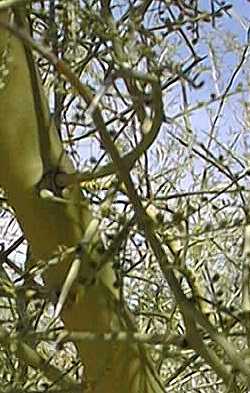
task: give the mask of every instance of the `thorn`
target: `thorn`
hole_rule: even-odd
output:
[[[57,303],[55,309],[54,315],[54,319],[57,319],[60,315],[69,293],[72,288],[74,282],[77,278],[80,268],[81,261],[80,258],[75,258],[72,263],[69,271],[64,283]]]

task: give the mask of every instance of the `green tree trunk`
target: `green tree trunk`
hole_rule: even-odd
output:
[[[60,246],[76,246],[83,237],[92,218],[87,201],[82,200],[80,189],[77,185],[68,187],[66,204],[42,198],[39,193],[39,183],[47,170],[53,175],[58,171],[73,172],[73,165],[63,152],[63,148],[53,124],[50,124],[48,107],[43,93],[39,76],[32,74],[28,58],[31,54],[24,46],[22,42],[5,29],[1,27],[0,32],[0,96],[0,183],[7,192],[11,204],[15,210],[17,218],[31,246],[34,260],[41,259],[48,261]],[[144,347],[129,341],[122,343],[97,341],[77,343],[82,361],[86,367],[87,383],[88,389],[83,391],[95,393],[156,393],[162,390],[153,372]],[[113,285],[115,277],[111,264],[106,264],[93,284],[83,287],[77,280],[62,311],[62,315],[66,328],[71,331],[111,332],[127,329],[125,319],[116,310],[115,305],[118,299],[118,295]],[[46,270],[45,282],[50,290],[60,293],[73,259],[72,254]],[[98,264],[98,251],[95,251],[89,261],[83,258],[81,275],[86,281],[93,260]],[[61,191],[53,183],[53,176],[48,176],[43,179],[42,187],[61,195]],[[1,12],[0,21],[9,22],[9,12]],[[37,91],[34,91],[34,83],[37,83]],[[102,243],[97,239],[100,248]],[[40,108],[36,106],[40,101]]]

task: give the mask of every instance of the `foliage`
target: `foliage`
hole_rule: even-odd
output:
[[[239,31],[229,32],[228,20],[232,23],[239,20],[247,31],[244,18],[227,2],[145,0],[140,2],[94,0],[54,1],[31,2],[27,7],[33,39],[26,41],[36,49],[35,54],[58,131],[69,154],[73,158],[84,196],[89,200],[93,213],[98,220],[105,249],[113,250],[113,261],[122,307],[128,307],[135,320],[138,331],[129,339],[145,343],[152,353],[156,369],[166,391],[232,392],[247,391],[250,385],[249,366],[249,317],[250,313],[249,272],[249,203],[248,199],[249,153],[249,105],[248,101],[249,75],[247,67],[248,44]],[[66,345],[59,334],[62,328],[60,323],[52,329],[46,329],[51,318],[52,294],[41,284],[40,269],[32,281],[23,266],[17,268],[8,251],[11,226],[3,224],[2,236],[5,241],[1,255],[2,324],[12,339],[0,332],[2,373],[2,391],[64,391],[78,390],[82,375],[75,349]],[[23,336],[40,358],[35,360],[22,348]],[[2,197],[2,213],[11,222],[6,200]],[[51,340],[57,343],[67,355],[67,362],[62,365],[64,355]],[[62,61],[58,66],[52,53]],[[125,340],[118,335],[109,340]],[[83,89],[75,80],[82,82]]]

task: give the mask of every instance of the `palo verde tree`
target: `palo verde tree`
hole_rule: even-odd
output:
[[[248,41],[240,45],[236,37],[225,35],[224,19],[238,20],[247,31],[244,20],[227,2],[211,0],[208,5],[201,1],[163,1],[151,0],[128,2],[106,0],[44,1],[1,0],[0,5],[0,183],[5,193],[2,199],[3,220],[10,210],[20,225],[22,235],[8,247],[3,243],[1,254],[1,283],[3,322],[0,331],[3,391],[46,391],[104,393],[158,393],[166,391],[208,391],[213,390],[240,392],[250,386],[249,359],[249,219],[247,185],[248,165],[248,137],[244,130],[248,121],[246,90],[248,75],[244,67],[248,52]],[[15,264],[9,256],[26,238],[28,245],[23,267]],[[241,124],[241,131],[230,130],[220,121],[223,114],[233,117],[230,105],[244,109],[241,114],[235,111],[234,124]],[[55,355],[56,350],[66,351],[68,341],[75,343],[82,367],[76,357],[63,365],[63,355]],[[225,48],[224,56],[232,53],[237,57],[236,66],[230,59],[227,71],[223,70],[221,47]],[[245,81],[236,88],[234,83],[241,71],[246,73]]]

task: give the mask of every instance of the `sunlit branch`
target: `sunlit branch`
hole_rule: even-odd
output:
[[[128,169],[119,155],[119,153],[110,136],[104,128],[100,128],[100,134],[102,142],[112,159],[117,172],[127,188],[127,193],[134,208],[139,226],[143,227],[145,235],[154,253],[162,271],[186,320],[194,326],[194,321],[204,328],[209,334],[214,341],[222,347],[228,356],[233,366],[241,371],[250,385],[250,379],[247,364],[241,359],[240,355],[236,355],[237,351],[233,344],[228,342],[223,335],[219,334],[203,313],[199,310],[186,298],[174,273],[173,269],[169,268],[169,263],[166,255],[159,240],[156,236],[153,228],[149,221],[149,218],[136,191],[130,175]],[[227,369],[211,349],[206,349],[198,334],[191,336],[191,341],[197,351],[200,348],[201,355],[208,361],[226,383],[228,382],[230,375]]]
[[[18,357],[24,361],[28,365],[36,369],[40,369],[44,374],[48,378],[53,381],[60,381],[69,388],[77,392],[81,392],[82,388],[80,384],[78,384],[72,379],[68,375],[64,375],[61,371],[54,366],[49,363],[47,359],[43,359],[38,353],[37,351],[33,349],[30,345],[26,343],[22,337],[12,337],[9,332],[2,327],[0,327],[0,342],[8,351],[10,345],[14,345],[14,340]]]
[[[127,154],[122,159],[126,162],[126,166],[131,169],[140,156],[152,145],[158,134],[163,117],[161,95],[161,89],[158,83],[154,77],[131,71],[127,69],[123,68],[122,71],[131,75],[136,79],[146,80],[152,84],[152,103],[154,114],[153,119],[145,124],[145,129],[141,129],[144,136],[141,142],[136,146],[134,150]],[[48,49],[33,40],[25,31],[21,30],[14,26],[0,21],[0,25],[1,25],[12,32],[17,37],[22,40],[25,44],[39,52],[43,56],[53,64],[58,72],[66,77],[67,79],[75,89],[84,99],[89,106],[91,104],[94,98],[90,88],[83,84],[79,79],[63,61],[59,59]],[[89,174],[62,174],[57,176],[56,181],[62,187],[73,183],[101,177],[115,173],[113,163],[109,163],[111,164],[99,169],[94,175],[91,171]],[[93,119],[97,128],[99,127],[106,128],[105,123],[98,108],[97,107],[93,114]]]

